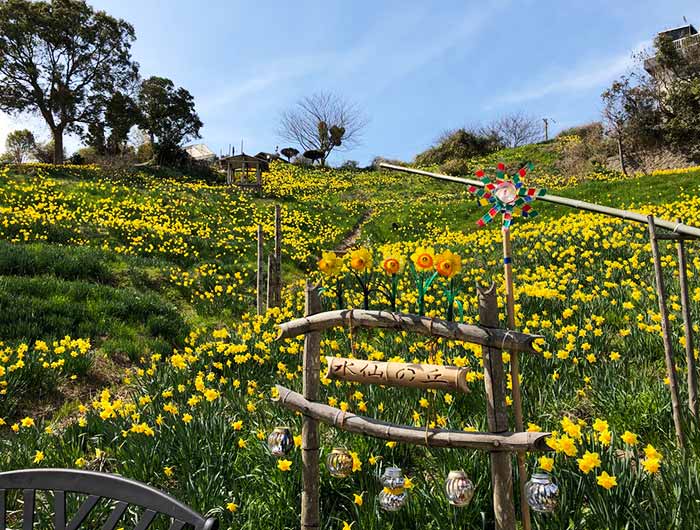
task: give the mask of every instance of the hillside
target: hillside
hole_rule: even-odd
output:
[[[502,282],[499,227],[475,228],[483,209],[462,186],[397,173],[303,168],[279,164],[266,177],[263,197],[257,199],[234,188],[134,172],[109,174],[96,167],[13,166],[0,170],[0,320],[3,446],[2,470],[43,465],[109,470],[162,487],[201,510],[217,509],[224,528],[287,529],[297,522],[300,452],[290,455],[291,473],[278,468],[265,449],[264,436],[277,424],[288,424],[298,434],[301,420],[270,402],[272,384],[300,389],[300,341],[275,341],[275,324],[303,313],[301,286],[306,274],[327,287],[325,302],[331,308],[333,282],[316,270],[321,251],[335,249],[351,233],[372,252],[376,280],[385,251],[408,258],[419,245],[451,250],[462,256],[460,318],[471,323],[477,315],[474,282]],[[685,457],[675,448],[646,227],[538,202],[539,218],[515,222],[513,233],[519,328],[545,336],[541,355],[522,359],[526,422],[572,441],[577,457],[587,450],[600,454],[600,468],[617,477],[618,487],[606,491],[559,444],[553,463],[567,509],[549,518],[535,516],[536,528],[621,528],[632,520],[636,528],[690,528],[700,523],[698,470],[700,439],[693,428]],[[435,529],[474,527],[489,502],[487,459],[476,453],[387,446],[380,441],[324,430],[324,450],[340,444],[355,452],[363,468],[343,482],[322,475],[324,528],[340,529],[344,520],[362,529],[409,528],[418,520]],[[420,393],[324,383],[323,398],[387,421],[483,430],[486,420],[478,350],[447,341],[434,345],[413,336],[394,340],[383,334],[359,334],[354,340],[338,329],[323,337],[322,355],[354,353],[375,358],[428,359],[469,367],[472,393],[444,398],[440,393],[427,408]],[[472,164],[532,159],[536,166],[527,182],[555,189],[561,195],[685,220],[693,225],[700,202],[700,169],[669,171],[626,179],[610,171],[565,181],[552,172],[551,152],[540,145],[503,152]],[[283,308],[254,316],[255,225],[263,225],[269,246],[272,242],[272,207],[277,202],[283,209],[283,272],[286,285]],[[416,501],[394,516],[376,510],[377,473],[383,464],[396,463],[410,472]],[[461,511],[445,507],[441,480],[450,468],[467,470],[478,489],[472,504]],[[680,376],[685,377],[673,244],[664,247]],[[415,312],[415,287],[406,270],[399,283],[398,310]],[[428,315],[445,316],[445,283],[436,280],[427,297]],[[689,244],[694,319],[698,317],[700,254]],[[651,443],[663,456],[660,474],[645,471],[642,448]],[[345,264],[346,304],[359,308],[362,297]],[[622,441],[625,430],[638,435],[638,446]],[[386,301],[375,291],[371,306],[386,307]],[[535,454],[527,459],[532,471],[539,465]]]

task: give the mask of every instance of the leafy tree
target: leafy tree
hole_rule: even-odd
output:
[[[11,161],[15,163],[23,163],[32,153],[36,146],[36,142],[33,133],[26,129],[14,131],[7,136],[5,145],[8,154]]]
[[[10,113],[32,112],[42,115],[52,133],[54,149],[53,161],[60,164],[63,160],[63,136],[65,132],[80,132],[82,125],[90,123],[101,101],[116,90],[126,90],[138,77],[138,65],[131,60],[131,44],[135,38],[133,27],[125,21],[111,17],[102,11],[96,11],[83,0],[54,0],[50,2],[23,0],[0,0],[0,110]]]
[[[464,128],[446,131],[439,137],[434,146],[416,156],[416,164],[423,165],[443,164],[449,160],[462,160],[485,155],[497,151],[503,147],[499,138],[493,135],[481,134],[477,131],[471,131]]]
[[[304,152],[303,157],[311,161],[312,164],[317,161],[323,161],[324,157],[324,153],[319,150],[312,149]]]
[[[630,146],[638,151],[649,148],[662,147],[683,154],[692,160],[700,160],[700,45],[677,48],[668,37],[661,36],[656,39],[653,57],[642,55],[637,58],[648,68],[649,73],[639,70],[614,82],[611,87],[602,94],[604,105],[603,113],[609,134],[618,141],[620,156],[624,155]],[[620,142],[624,139],[627,144],[624,149]]]
[[[194,100],[191,94],[184,88],[176,88],[170,79],[159,77],[151,77],[143,82],[138,97],[138,106],[142,117],[141,126],[148,134],[161,164],[179,158],[182,143],[190,139],[200,138],[199,131],[203,125],[195,110]]]
[[[286,157],[290,163],[292,158],[299,154],[298,150],[292,147],[288,147],[286,148],[285,148],[280,151],[282,155]]]
[[[345,160],[339,167],[339,169],[342,169],[356,171],[360,169],[359,162],[355,160]]]
[[[295,107],[282,114],[278,134],[285,139],[298,144],[306,151],[317,151],[321,153],[320,161],[321,165],[325,165],[326,160],[333,150],[339,148],[347,150],[359,144],[361,132],[368,123],[357,106],[334,94],[322,92],[304,98],[297,103]]]
[[[685,154],[694,161],[700,161],[700,77],[681,84],[676,85],[668,94],[666,100],[667,105],[671,110],[663,127],[664,137],[670,147]]]

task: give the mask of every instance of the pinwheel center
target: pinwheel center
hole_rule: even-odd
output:
[[[517,190],[515,186],[512,182],[506,181],[498,184],[494,192],[494,194],[498,199],[501,202],[508,205],[513,204],[517,198],[518,194]]]

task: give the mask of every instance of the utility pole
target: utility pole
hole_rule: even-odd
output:
[[[553,123],[557,123],[554,119],[544,117],[546,118],[542,118],[542,119],[544,123],[544,138],[547,142],[549,138],[548,131],[549,122],[551,121]]]

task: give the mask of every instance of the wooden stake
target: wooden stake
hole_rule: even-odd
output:
[[[256,306],[257,314],[260,315],[264,312],[264,290],[265,286],[264,279],[264,264],[263,233],[261,225],[257,225],[257,293]]]
[[[678,239],[677,244],[679,275],[681,302],[683,316],[685,344],[687,365],[687,379],[689,406],[690,411],[694,418],[698,418],[699,414],[698,389],[698,384],[696,366],[694,354],[694,345],[687,277],[687,263],[684,243],[683,239]]]
[[[683,449],[685,440],[682,425],[681,413],[678,392],[678,386],[676,370],[674,361],[670,326],[666,301],[666,293],[663,278],[663,274],[656,235],[656,231],[654,217],[650,215],[648,218],[648,225],[652,256],[654,264],[659,308],[661,319],[662,332],[665,354],[665,359],[667,375],[669,382],[669,388],[671,395],[672,408],[674,424],[679,446]]]
[[[489,429],[492,433],[499,433],[508,431],[508,420],[505,397],[506,378],[502,358],[502,352],[500,348],[482,347],[487,405],[487,414]],[[493,501],[496,530],[516,530],[512,477],[511,454],[502,452],[490,452],[493,495]],[[490,288],[486,290],[478,287],[480,325],[489,328],[498,328],[499,322],[495,287],[492,283]]]
[[[514,285],[512,267],[512,258],[510,234],[510,230],[502,230],[503,239],[504,273],[506,293],[507,315],[508,329],[515,330],[515,308]],[[519,355],[517,351],[510,351],[511,375],[512,384],[513,406],[516,432],[524,432],[524,425],[519,376]],[[521,516],[524,530],[531,530],[531,524],[529,506],[526,500],[525,488],[527,480],[527,475],[525,459],[525,453],[518,451],[517,456],[518,474],[520,493]]]
[[[278,303],[275,295],[277,290],[276,281],[277,280],[275,272],[276,267],[276,263],[275,256],[272,254],[268,255],[267,278],[267,305],[268,309],[274,307],[278,307],[280,303]]]
[[[301,530],[320,528],[320,507],[319,502],[320,468],[319,464],[320,454],[318,420],[304,414],[302,426],[302,475],[303,485],[301,511]],[[305,335],[303,362],[303,397],[307,400],[313,402],[318,400],[320,381],[320,332],[311,332]],[[306,308],[305,315],[310,315],[321,311],[321,303],[318,290],[307,281],[305,289]]]
[[[274,241],[275,273],[274,306],[278,308],[281,304],[281,251],[282,239],[281,216],[281,208],[278,203],[275,207],[275,232]]]

